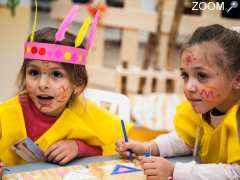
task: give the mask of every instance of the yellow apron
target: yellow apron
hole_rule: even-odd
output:
[[[202,114],[195,113],[191,105],[189,102],[184,102],[178,106],[174,119],[174,124],[177,132],[181,139],[188,145],[192,148],[197,145],[199,146],[198,156],[199,160],[203,163],[232,163],[236,162],[240,160],[240,149],[238,129],[237,120],[237,112],[240,105],[234,105],[225,115],[223,120],[220,125],[216,128],[211,127],[202,117]],[[199,143],[195,143],[196,139],[199,139]]]
[[[90,101],[86,101],[82,98],[78,98],[74,103],[64,110],[64,111],[61,115],[56,121],[40,138],[35,141],[44,152],[53,144],[60,140],[65,139],[79,139],[83,140],[89,144],[97,146],[101,146],[103,151],[103,155],[108,155],[115,154],[115,141],[122,138],[122,133],[120,119],[103,108],[96,105]],[[0,158],[5,165],[14,165],[24,163],[24,161],[11,150],[11,146],[18,141],[27,137],[25,124],[21,107],[18,96],[15,97],[0,105]],[[128,132],[133,125],[126,122],[126,129]]]

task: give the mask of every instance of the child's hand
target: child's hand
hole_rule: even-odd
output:
[[[62,140],[50,146],[46,152],[44,153],[47,160],[52,162],[57,163],[61,165],[63,165],[74,159],[78,154],[78,147],[76,142],[74,141],[76,140]]]
[[[1,160],[0,163],[0,180],[3,175],[3,164]]]
[[[130,153],[128,150],[131,150],[133,154],[132,153],[132,157],[138,156],[139,155],[143,155],[145,151],[145,148],[144,143],[139,142],[137,141],[131,140],[130,139],[128,143],[127,144],[124,140],[120,140],[115,143],[116,147],[116,151],[124,158],[128,158]]]
[[[157,157],[153,156],[149,157],[140,156],[139,158],[140,162],[141,165],[144,170],[144,173],[147,177],[147,179],[156,180],[167,180],[168,178],[173,176],[174,166],[171,162],[166,159],[161,157]]]

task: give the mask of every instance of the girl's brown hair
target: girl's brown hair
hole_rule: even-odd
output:
[[[186,45],[182,51],[183,53],[184,49],[188,48],[197,44],[200,44],[206,42],[213,42],[217,44],[223,51],[223,53],[217,54],[216,55],[217,65],[223,69],[227,75],[234,75],[238,72],[240,71],[240,33],[236,31],[229,29],[226,28],[218,24],[213,24],[215,25],[206,26],[197,28]]]
[[[59,44],[69,46],[75,46],[74,42],[76,37],[75,35],[67,32],[65,34],[65,38],[60,42],[55,42],[55,35],[58,29],[50,27],[46,27],[35,32],[35,37],[34,41],[37,42],[48,43],[55,44]],[[84,65],[74,64],[65,63],[61,63],[63,67],[67,72],[69,74],[70,80],[73,84],[81,89],[81,93],[86,87],[88,82],[88,78],[86,69]],[[17,79],[18,93],[24,92],[26,89],[26,68],[29,62],[24,60]],[[72,96],[73,100],[79,94],[73,94]],[[28,40],[28,42],[30,38],[29,36]]]

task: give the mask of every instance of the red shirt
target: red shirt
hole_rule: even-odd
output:
[[[51,127],[57,119],[58,117],[46,115],[42,113],[36,108],[34,104],[28,96],[20,96],[19,100],[22,107],[25,124],[28,137],[35,141]],[[79,140],[75,140],[78,146],[78,157],[92,156],[101,155],[102,151],[100,147],[92,146],[91,146],[87,144],[83,141],[78,139]]]

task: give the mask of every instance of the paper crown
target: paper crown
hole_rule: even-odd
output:
[[[87,17],[84,21],[81,27],[75,40],[75,47],[63,45],[47,43],[34,42],[34,38],[36,29],[37,9],[37,0],[35,0],[35,11],[34,22],[31,35],[30,41],[25,42],[24,60],[41,60],[59,62],[86,65],[86,57],[89,49],[91,49],[93,45],[93,40],[96,29],[97,24],[100,17],[100,11],[97,11],[92,22],[91,17]],[[55,42],[59,42],[63,40],[66,32],[69,27],[78,13],[79,9],[79,5],[74,5],[59,27],[55,35]],[[82,44],[83,40],[87,33],[91,23],[91,27],[87,39],[86,48],[77,48]]]

